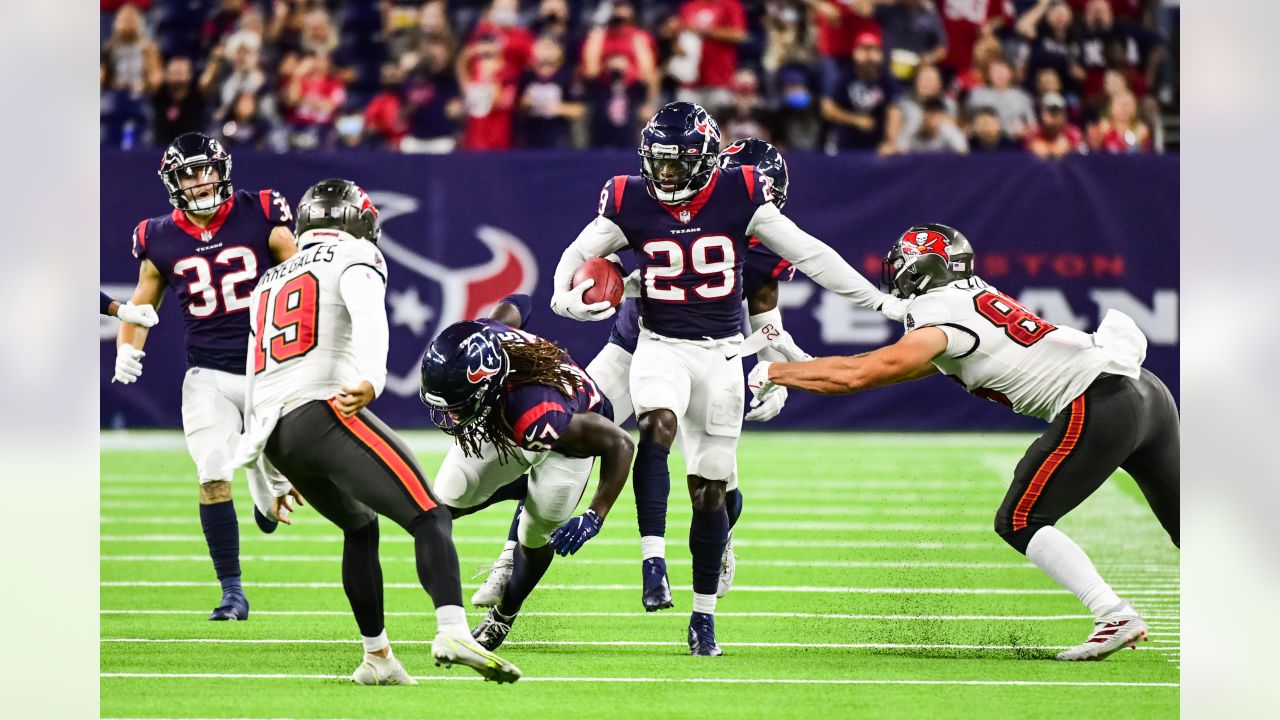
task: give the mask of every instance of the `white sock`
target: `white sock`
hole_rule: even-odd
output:
[[[642,559],[646,560],[652,558],[665,558],[665,537],[657,536],[642,536],[640,541],[642,553]]]
[[[694,593],[693,598],[693,611],[710,615],[714,615],[715,611],[717,599],[715,593],[707,594]]]
[[[377,637],[369,637],[361,636],[366,654],[371,654],[386,648],[390,656],[389,642],[385,628]]]
[[[1028,544],[1027,557],[1055,581],[1075,594],[1097,618],[1119,609],[1124,603],[1100,575],[1084,551],[1066,535],[1052,526],[1045,526],[1036,532]]]
[[[470,633],[464,608],[457,605],[446,605],[436,608],[436,615],[438,632],[444,631]]]
[[[518,543],[515,541],[507,541],[499,557],[500,561],[504,560],[509,562],[513,562],[515,550]]]

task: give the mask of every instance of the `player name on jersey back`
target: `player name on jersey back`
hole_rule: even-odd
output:
[[[254,373],[253,406],[259,409],[303,400],[326,399],[334,396],[340,388],[357,384],[360,380],[352,338],[352,322],[342,295],[341,280],[347,271],[373,273],[385,284],[386,264],[374,244],[361,240],[319,243],[304,249],[288,261],[265,272],[254,291],[250,356],[250,369]]]
[[[1009,297],[976,277],[955,282],[912,299],[903,322],[907,331],[936,326],[948,336],[947,349],[933,361],[940,371],[959,381],[970,393],[1006,405],[1021,414],[1050,420],[1080,394],[1103,372],[1137,378],[1147,343],[1131,318],[1112,310],[1094,335],[1046,322]]]

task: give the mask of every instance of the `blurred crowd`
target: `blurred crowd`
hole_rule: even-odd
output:
[[[1078,153],[1139,153],[1177,150],[1178,8],[1174,0],[432,0],[417,3],[394,0],[102,0],[101,143],[115,148],[162,147],[183,131],[208,131],[229,146],[275,150],[381,148],[413,153],[539,148],[636,147],[638,130],[661,103],[674,99],[697,101],[717,117],[726,143],[740,137],[758,136],[787,149],[905,153],[1031,152],[1046,158]]]

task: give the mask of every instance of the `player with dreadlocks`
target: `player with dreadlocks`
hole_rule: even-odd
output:
[[[501,598],[472,634],[483,647],[495,649],[504,641],[522,605],[550,565],[554,554],[571,555],[597,534],[626,482],[634,451],[631,437],[612,422],[612,407],[591,378],[557,344],[520,330],[533,305],[529,296],[517,295],[504,299],[486,319],[454,323],[431,343],[422,360],[421,399],[429,406],[433,423],[457,440],[436,476],[435,490],[455,518],[469,514],[502,500],[526,498],[517,529],[519,543],[510,580]],[[602,458],[599,484],[586,513],[570,518],[583,495],[596,457]]]

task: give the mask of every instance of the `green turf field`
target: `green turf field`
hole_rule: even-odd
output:
[[[676,609],[646,615],[639,602],[639,549],[629,488],[597,537],[574,557],[556,560],[500,652],[523,669],[525,678],[511,687],[482,683],[468,668],[436,669],[429,653],[435,624],[429,600],[417,583],[408,536],[384,521],[382,551],[389,633],[397,655],[421,683],[415,687],[359,688],[345,679],[360,660],[359,636],[340,586],[341,533],[306,508],[272,537],[260,534],[252,520],[247,490],[239,476],[234,490],[242,524],[242,566],[253,617],[242,623],[210,623],[204,619],[219,597],[198,521],[193,467],[176,433],[104,435],[102,458],[101,710],[104,717],[195,718],[586,718],[1074,717],[1170,718],[1178,713],[1180,628],[1178,556],[1128,477],[1117,476],[1059,526],[1093,556],[1102,574],[1149,619],[1152,641],[1100,663],[1061,663],[1051,659],[1058,649],[1082,642],[1091,626],[1083,607],[992,533],[992,518],[1027,436],[786,434],[747,432],[738,453],[746,508],[734,534],[739,563],[734,589],[718,606],[717,631],[724,657],[690,658],[683,640],[691,599],[687,543],[688,503],[676,464],[667,542]],[[454,523],[467,599],[481,580],[469,574],[500,551],[513,505],[504,504]],[[442,460],[442,435],[410,434],[429,476]]]

